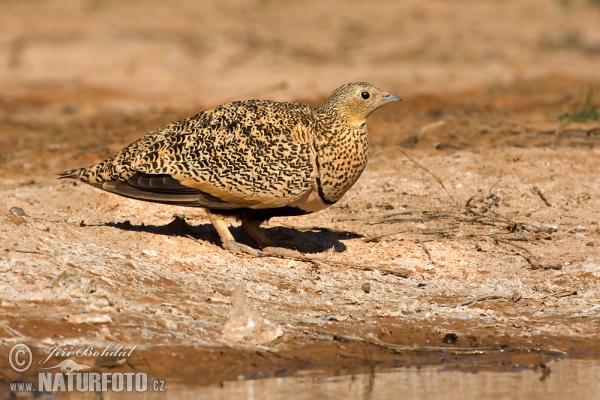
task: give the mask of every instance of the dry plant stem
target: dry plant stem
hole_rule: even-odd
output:
[[[332,220],[341,222],[344,221],[371,221],[376,220],[373,218],[368,217],[348,216],[340,216]],[[387,214],[380,217],[375,219],[383,221],[385,221],[389,218],[399,216],[399,215],[414,214],[421,211],[413,210],[408,210],[406,211],[396,212]]]
[[[409,346],[398,345],[394,344],[366,339],[358,337],[333,333],[323,330],[317,330],[316,333],[332,336],[334,340],[350,342],[354,342],[370,344],[395,351],[414,352],[440,352],[449,354],[466,355],[483,355],[497,352],[516,351],[535,352],[544,354],[559,355],[564,355],[567,354],[559,350],[551,349],[540,349],[536,348],[532,349],[517,348],[506,350],[508,349],[490,348],[471,348],[449,347],[431,347]]]
[[[496,197],[491,203],[485,206],[481,209],[482,213],[484,214],[493,207],[498,205],[500,203],[501,199],[500,197]]]
[[[427,215],[423,211],[421,216],[417,215],[407,218],[394,218],[397,216],[411,213],[407,212],[390,214],[379,218],[370,218],[350,217],[354,220],[359,220],[371,224],[412,222],[417,221],[422,222],[434,220],[449,219],[453,219],[457,222],[464,223],[478,224],[511,230],[514,227],[531,227],[537,232],[544,232],[551,233],[555,230],[538,226],[524,222],[516,222],[509,218],[492,210],[488,210],[491,215],[484,214],[469,207],[473,197],[467,202],[466,211],[473,215],[475,218],[469,218],[460,213],[456,214],[449,214],[442,212],[437,212]],[[439,235],[444,238],[452,240],[469,239],[481,239],[487,237],[491,238],[496,245],[503,243],[521,250],[527,254],[520,254],[531,266],[532,269],[561,269],[561,265],[544,265],[540,261],[530,250],[512,242],[517,241],[530,242],[537,238],[529,238],[521,235],[501,236],[479,234],[475,234],[460,236],[450,234],[449,230],[459,227],[453,225],[443,228],[425,230],[417,233],[432,235]],[[363,239],[367,242],[371,242],[376,241],[384,237],[411,231],[405,229],[369,237]],[[434,260],[430,251],[424,244],[424,240],[416,239],[421,246],[434,266],[441,267],[441,265]],[[501,200],[498,196],[488,208]]]
[[[506,296],[494,295],[487,295],[461,303],[449,304],[443,304],[438,306],[443,307],[451,307],[466,306],[474,303],[488,300],[505,299],[510,299],[510,298]]]
[[[429,258],[432,264],[437,267],[443,267],[443,266],[436,262],[433,258],[428,248],[425,245],[423,240],[417,239],[417,241],[421,246]]]
[[[320,257],[308,256],[301,254],[296,255],[279,253],[280,252],[270,252],[268,248],[262,251],[261,255],[286,259],[293,259],[312,263],[318,266],[321,266],[318,264],[333,265],[339,265],[355,269],[366,271],[378,271],[385,274],[394,275],[403,278],[408,278],[410,274],[408,271],[396,270],[371,265],[352,263],[330,260]]]
[[[364,242],[368,243],[372,242],[376,242],[385,237],[405,233],[411,231],[407,229],[404,230],[396,231],[395,231],[383,234],[365,237],[363,240]]]
[[[455,200],[448,190],[447,189],[441,179],[433,173],[413,159],[402,149],[401,148],[396,146],[396,150],[397,149],[403,153],[409,160],[419,167],[424,170],[436,179],[450,198],[455,205],[457,204]]]
[[[488,196],[492,195],[493,193],[494,188],[496,188],[499,183],[501,179],[498,179],[490,188],[488,191]]]
[[[408,278],[410,274],[410,271],[397,270],[385,268],[377,266],[362,264],[351,263],[340,261],[334,261],[318,257],[308,256],[296,251],[282,248],[272,247],[268,247],[260,251],[260,256],[273,257],[285,259],[292,259],[311,263],[317,266],[321,264],[328,265],[339,265],[355,269],[366,271],[378,271],[384,274],[388,274],[404,278]],[[199,241],[197,239],[189,235],[185,235],[189,238],[195,241]]]
[[[493,237],[496,238],[509,241],[521,241],[528,242],[532,241],[532,239],[522,236],[504,236],[500,237]]]
[[[484,218],[486,218],[496,222],[503,223],[509,223],[512,221],[508,220],[507,222],[507,218],[500,215],[497,216],[499,216],[503,218],[503,219],[494,218],[494,217],[487,215],[485,215],[474,210],[472,208],[466,207],[466,210],[471,213],[479,217],[479,219]]]
[[[317,333],[332,336],[334,340],[350,342],[366,343],[378,346],[384,348],[398,351],[421,352],[441,352],[455,354],[482,354],[483,351],[498,351],[498,349],[492,348],[480,348],[476,349],[470,348],[440,347],[404,346],[383,342],[365,339],[363,338],[333,333],[323,330],[317,330]]]
[[[540,261],[536,258],[530,250],[522,246],[516,244],[510,241],[495,237],[496,238],[492,238],[497,242],[503,243],[517,248],[522,250],[526,252],[529,256],[523,256],[524,259],[531,265],[532,269],[536,270],[534,269],[544,268],[544,267]]]
[[[32,250],[16,248],[4,248],[3,250],[7,252],[17,252],[22,253],[35,254],[48,255],[52,254],[52,253],[45,251],[36,250]]]
[[[545,296],[541,297],[541,299],[545,299],[550,297],[554,297],[558,298],[570,296],[575,295],[577,295],[577,291],[573,290],[564,290],[562,291],[561,291],[549,294]]]
[[[412,222],[424,222],[451,217],[451,214],[441,213],[434,213],[428,214],[425,212],[420,216],[409,218],[391,218],[396,216],[416,213],[416,211],[408,211],[410,212],[405,212],[389,214],[385,216],[373,218],[374,217],[358,217],[352,216],[340,217],[333,220],[336,221],[358,221],[365,222],[371,225],[389,223]]]
[[[506,222],[512,225],[518,224],[522,226],[527,226],[534,229],[538,232],[543,232],[550,233],[554,232],[554,229],[550,228],[546,228],[541,226],[528,223],[524,222],[517,222],[501,214],[494,211],[490,211],[494,216],[498,216],[506,220]]]
[[[405,218],[402,219],[398,218],[382,219],[372,219],[367,223],[373,225],[375,224],[390,223],[413,222],[425,222],[434,220],[443,219],[451,216],[448,214],[438,214],[436,215],[425,215],[421,217]]]
[[[545,197],[539,188],[535,185],[534,184],[533,189],[534,193],[538,195],[543,202],[544,202],[546,206],[551,207],[551,205]]]
[[[3,325],[4,329],[5,329],[15,336],[16,337],[24,337],[24,335],[18,331],[12,328],[9,325],[5,324],[7,325]]]
[[[417,233],[425,235],[440,235],[443,237],[449,236],[451,230],[459,229],[460,227],[457,225],[452,225],[440,228],[437,228],[425,229],[415,233]]]

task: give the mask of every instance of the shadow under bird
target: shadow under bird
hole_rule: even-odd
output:
[[[224,218],[230,216],[237,217],[248,234],[253,237],[261,248],[273,246],[273,242],[259,226],[271,217],[303,215],[321,210],[339,201],[357,180],[368,162],[368,135],[365,120],[372,112],[387,103],[401,101],[399,97],[368,83],[358,82],[344,85],[336,89],[322,107],[318,108],[305,104],[256,100],[232,102],[165,126],[147,134],[104,161],[92,166],[59,173],[60,178],[74,178],[111,193],[139,200],[174,205],[204,208],[210,221],[220,236],[222,247],[233,252],[260,256],[260,251],[235,241]]]

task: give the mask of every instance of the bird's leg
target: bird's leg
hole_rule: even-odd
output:
[[[240,254],[240,253],[247,254],[257,257],[261,257],[261,253],[257,250],[249,246],[236,242],[231,233],[223,216],[211,213],[207,208],[205,211],[211,223],[216,230],[221,240],[223,248],[232,252]]]
[[[247,216],[247,214],[242,214],[240,217],[244,230],[258,243],[261,248],[273,246],[274,242],[260,227],[264,220],[257,219],[253,219]]]
[[[263,255],[287,258],[301,258],[305,256],[298,251],[280,247],[274,247],[274,242],[260,227],[264,220],[250,218],[246,214],[242,214],[240,218],[242,226],[249,235],[254,238],[261,248]]]

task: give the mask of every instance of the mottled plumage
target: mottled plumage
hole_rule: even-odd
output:
[[[366,166],[368,153],[366,118],[374,110],[389,102],[400,101],[398,97],[367,83],[352,83],[337,88],[322,108],[316,108],[306,104],[253,100],[228,103],[150,132],[105,161],[93,166],[59,173],[61,178],[75,178],[107,191],[131,198],[160,203],[205,208],[225,247],[233,251],[257,254],[255,250],[234,241],[220,215],[234,215],[240,218],[245,229],[263,246],[271,245],[271,240],[258,228],[264,220],[274,216],[300,215],[321,210],[338,201],[356,181]]]

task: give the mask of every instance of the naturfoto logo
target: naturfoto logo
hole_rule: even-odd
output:
[[[38,362],[39,367],[37,387],[31,382],[10,382],[11,392],[104,392],[108,391],[119,392],[131,392],[164,391],[164,380],[149,380],[146,372],[139,371],[133,372],[93,372],[90,365],[76,361],[71,357],[108,357],[125,358],[130,357],[137,346],[127,350],[121,345],[110,343],[102,348],[91,345],[78,348],[71,346],[55,346],[50,348],[47,356]],[[26,372],[33,364],[33,353],[27,344],[18,343],[13,346],[9,353],[9,363],[12,369],[17,372]],[[44,372],[47,370],[55,370],[52,372]]]

